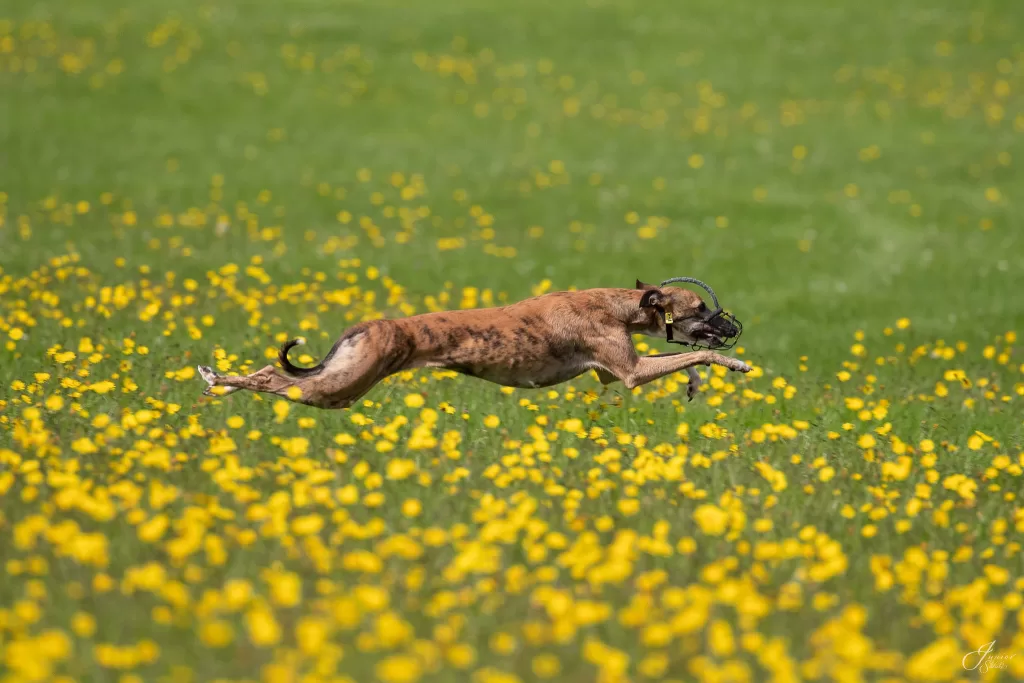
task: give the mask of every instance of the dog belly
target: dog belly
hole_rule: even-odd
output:
[[[575,336],[556,333],[543,318],[512,315],[504,309],[425,314],[417,318],[410,318],[405,324],[416,339],[416,352],[407,367],[428,367],[443,368],[505,386],[524,388],[546,387],[561,383],[580,375],[590,367],[590,349]]]
[[[541,388],[556,385],[577,377],[588,370],[581,365],[554,368],[550,367],[513,367],[482,364],[452,364],[445,367],[461,374],[477,378],[504,386],[520,388]]]

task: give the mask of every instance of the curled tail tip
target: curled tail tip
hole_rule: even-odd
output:
[[[288,368],[291,364],[287,357],[290,349],[297,345],[297,339],[292,339],[284,342],[279,348],[278,355],[278,359],[285,368]]]
[[[310,374],[319,370],[319,366],[312,368],[304,368],[296,366],[288,359],[288,353],[292,347],[304,345],[306,342],[305,338],[299,337],[287,341],[282,344],[278,353],[278,359],[281,365],[286,372],[293,375],[298,376]]]

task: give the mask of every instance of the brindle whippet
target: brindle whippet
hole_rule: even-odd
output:
[[[427,313],[400,319],[383,319],[359,323],[346,331],[320,363],[312,367],[297,367],[288,360],[289,349],[305,342],[294,338],[281,346],[278,358],[286,374],[269,365],[247,376],[224,376],[203,365],[197,368],[208,385],[204,394],[217,395],[244,389],[283,396],[297,402],[324,409],[348,408],[387,376],[413,368],[443,368],[509,387],[538,388],[562,383],[593,369],[604,386],[619,380],[630,389],[683,370],[688,373],[688,394],[691,401],[701,382],[695,366],[719,365],[745,374],[753,369],[742,361],[713,351],[732,347],[742,330],[737,320],[718,307],[717,297],[707,285],[691,278],[673,278],[656,287],[637,280],[635,289],[605,288],[550,293],[500,307]],[[692,352],[638,356],[630,336],[635,333],[665,337],[668,341],[702,348]],[[674,281],[694,282],[710,292],[716,309],[710,309],[697,294],[684,288],[663,286]],[[213,387],[226,387],[222,392],[213,392]]]

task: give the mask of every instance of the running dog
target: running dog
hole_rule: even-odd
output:
[[[281,345],[278,358],[284,374],[271,365],[246,376],[222,376],[206,365],[197,368],[207,385],[204,395],[221,395],[241,390],[275,394],[296,402],[324,409],[347,409],[387,376],[414,368],[441,368],[514,388],[541,388],[563,383],[593,369],[603,386],[620,380],[628,390],[683,370],[688,374],[688,395],[691,401],[702,383],[695,367],[716,365],[747,374],[752,368],[742,361],[715,352],[732,347],[743,330],[737,319],[719,308],[717,298],[709,286],[691,278],[672,278],[657,286],[637,281],[635,288],[597,288],[571,292],[554,292],[499,307],[427,313],[400,319],[385,319],[362,322],[348,329],[317,366],[297,367],[288,358],[289,349],[305,342],[296,338]],[[667,341],[700,349],[688,352],[638,356],[631,335],[663,336]],[[715,305],[711,309],[693,290],[665,286],[673,282],[695,283],[708,291]],[[213,387],[226,387],[215,393]]]

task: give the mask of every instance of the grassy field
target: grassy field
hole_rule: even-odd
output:
[[[1024,679],[1024,478],[1024,206],[1024,9],[1017,1],[762,2],[386,0],[35,2],[0,7],[0,680],[355,682],[975,680]],[[351,410],[328,412],[250,394],[203,398],[197,362],[234,374],[266,363],[282,340],[303,334],[310,364],[351,324],[374,317],[497,304],[548,291],[656,281],[683,274],[706,280],[747,327],[738,352],[756,371],[744,376],[713,371],[693,403],[679,375],[631,391],[584,376],[549,390],[512,390],[446,373],[421,371],[392,377]],[[639,353],[667,350],[663,341],[637,339]]]

